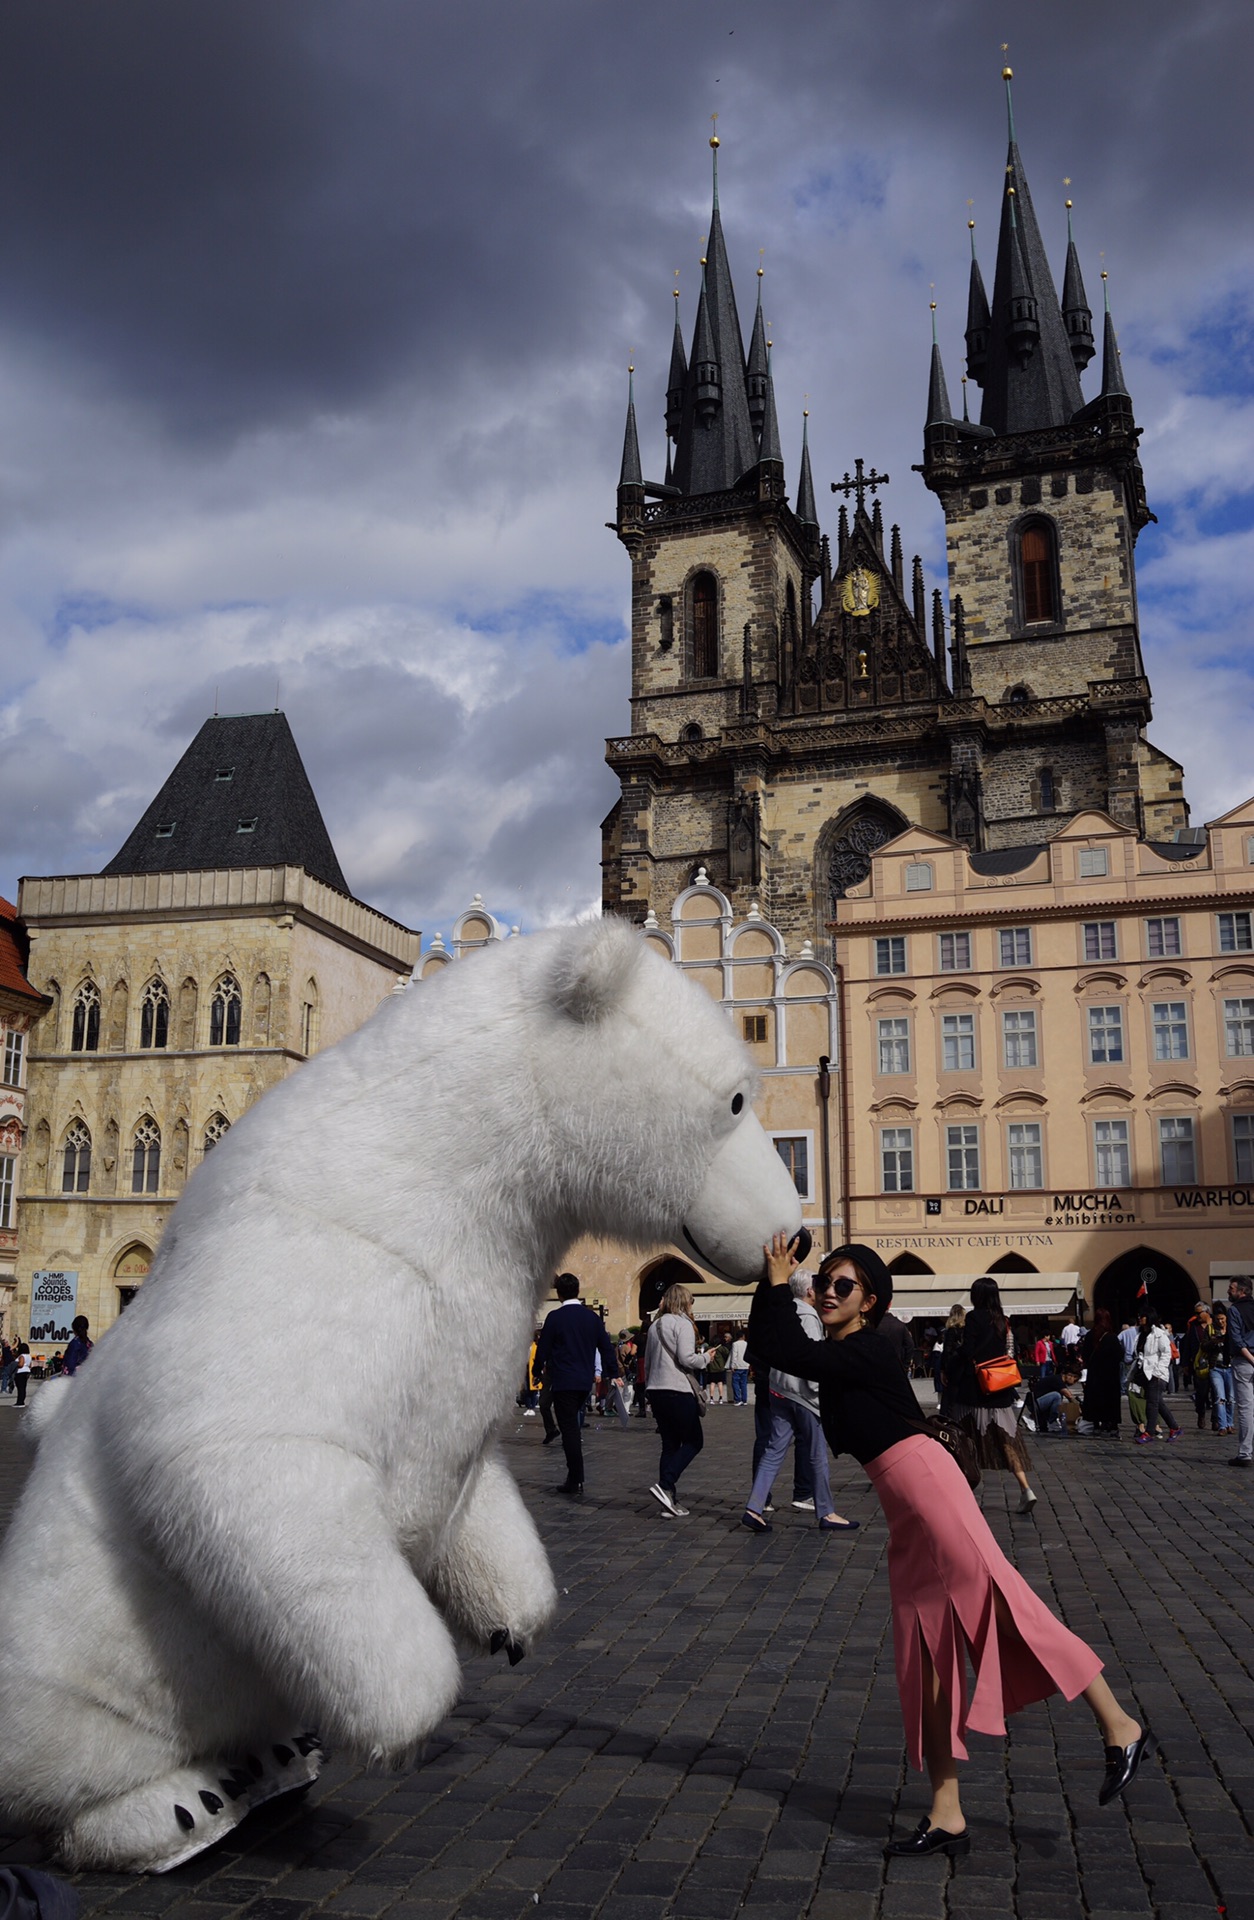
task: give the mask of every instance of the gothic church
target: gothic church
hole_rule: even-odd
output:
[[[983,390],[979,422],[954,417],[934,337],[920,474],[945,511],[949,592],[928,594],[917,556],[907,576],[897,527],[885,538],[875,470],[845,476],[834,547],[820,529],[805,439],[794,507],[788,500],[760,290],[746,356],[721,222],[715,137],[713,206],[691,350],[686,353],[677,306],[665,409],[668,466],[662,483],[643,479],[633,397],[629,401],[615,528],[631,559],[632,733],[606,745],[622,794],[603,826],[603,906],[637,921],[664,909],[703,866],[740,915],[753,903],[797,946],[809,938],[823,954],[838,899],[867,876],[870,852],[913,824],[953,837],[989,872],[1014,870],[1075,813],[1096,807],[1152,843],[1189,835],[1180,766],[1146,739],[1151,704],[1138,631],[1134,546],[1148,513],[1134,418],[1106,300],[1099,391],[1086,403],[1080,378],[1096,351],[1093,320],[1070,227],[1061,301],[1050,271],[1016,140],[1006,69],[1009,145],[991,304],[972,243],[966,351],[967,375]]]

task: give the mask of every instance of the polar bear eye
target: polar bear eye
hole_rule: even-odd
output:
[[[738,1092],[733,1098],[731,1104],[731,1110],[734,1115],[739,1115],[743,1108],[744,1104],[744,1098],[743,1094]]]

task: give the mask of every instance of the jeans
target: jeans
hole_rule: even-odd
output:
[[[1231,1368],[1212,1367],[1210,1375],[1214,1413],[1220,1429],[1227,1429],[1233,1426],[1233,1384]]]
[[[688,1390],[652,1389],[648,1397],[661,1442],[658,1483],[666,1492],[674,1493],[681,1475],[701,1451],[705,1442],[696,1397]]]
[[[1254,1456],[1254,1366],[1237,1358],[1232,1365],[1233,1385],[1233,1395],[1235,1402],[1238,1440],[1237,1453],[1239,1458],[1250,1459]]]
[[[826,1443],[818,1416],[796,1402],[779,1395],[770,1394],[771,1423],[769,1437],[756,1468],[747,1506],[756,1514],[762,1512],[790,1443],[794,1444],[795,1465],[799,1469],[803,1460],[807,1464],[817,1516],[821,1517],[833,1511]],[[794,1497],[809,1497],[795,1493]]]
[[[1062,1402],[1061,1392],[1053,1391],[1034,1395],[1038,1419],[1038,1429],[1043,1432],[1049,1429],[1057,1419]]]
[[[729,1371],[732,1393],[732,1403],[736,1405],[748,1405],[748,1369],[734,1368]]]
[[[566,1461],[568,1486],[583,1486],[584,1466],[581,1438],[581,1418],[587,1395],[583,1390],[555,1390],[552,1395],[553,1411],[561,1437]]]
[[[7,1393],[13,1390],[14,1380],[17,1367],[17,1360],[11,1360],[0,1371],[0,1392]]]
[[[1168,1389],[1168,1382],[1157,1378],[1151,1378],[1148,1383],[1146,1398],[1146,1430],[1152,1435],[1156,1433],[1160,1417],[1168,1428],[1169,1434],[1180,1431],[1169,1410],[1163,1402]]]

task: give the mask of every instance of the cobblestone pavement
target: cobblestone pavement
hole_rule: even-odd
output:
[[[1115,1691],[1134,1701],[1162,1744],[1123,1805],[1098,1809],[1101,1745],[1084,1705],[1042,1704],[1015,1718],[1007,1742],[976,1738],[963,1786],[974,1843],[969,1859],[886,1863],[881,1853],[891,1820],[911,1828],[927,1801],[920,1777],[906,1776],[889,1638],[884,1524],[858,1468],[839,1462],[834,1481],[839,1508],[864,1523],[856,1534],[824,1536],[785,1499],[770,1537],[755,1539],[736,1525],[747,1485],[752,1413],[711,1409],[705,1451],[683,1481],[691,1518],[667,1520],[646,1494],[658,1461],[652,1423],[589,1422],[587,1498],[574,1507],[546,1492],[561,1475],[560,1445],[542,1449],[539,1421],[509,1420],[502,1444],[543,1529],[561,1591],[561,1615],[550,1637],[516,1668],[478,1656],[466,1662],[464,1697],[410,1774],[389,1776],[334,1759],[307,1799],[263,1810],[209,1854],[162,1878],[79,1875],[85,1913],[170,1915],[172,1920],[301,1920],[307,1914],[400,1920],[733,1920],[922,1920],[1014,1914],[1025,1920],[1254,1919],[1254,1631],[1251,1626],[1254,1476],[1225,1469],[1232,1442],[1196,1432],[1184,1400],[1185,1438],[1151,1448],[1072,1438],[1035,1443],[1036,1516],[1013,1517],[1008,1479],[985,1479],[985,1511],[998,1538],[1027,1577],[1104,1656]],[[0,1403],[0,1507],[22,1473],[10,1403]],[[7,1858],[37,1858],[19,1839]]]

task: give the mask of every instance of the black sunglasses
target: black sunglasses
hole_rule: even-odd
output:
[[[820,1275],[813,1283],[813,1291],[818,1292],[832,1292],[838,1300],[846,1300],[860,1283],[855,1277],[845,1275],[835,1279]]]

